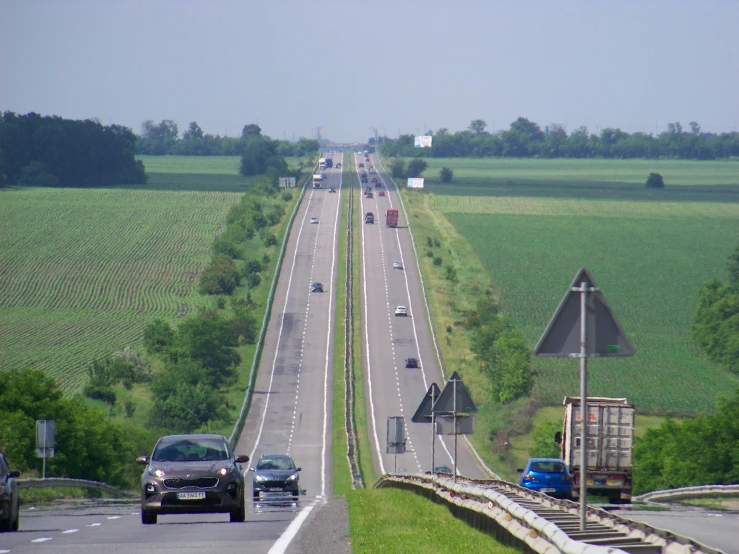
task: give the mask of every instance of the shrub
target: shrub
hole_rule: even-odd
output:
[[[442,257],[438,256],[437,256],[433,258],[433,264],[436,266],[441,266],[443,262],[443,261]]]
[[[227,256],[221,255],[215,257],[200,279],[199,292],[206,295],[224,294],[231,295],[239,283],[240,277],[235,262]]]
[[[665,186],[663,178],[660,173],[650,173],[646,182],[646,188],[664,188]]]
[[[414,178],[419,177],[428,166],[427,162],[422,159],[416,158],[409,162],[407,169],[407,177]]]
[[[452,182],[453,178],[453,170],[447,167],[443,167],[440,171],[440,181],[443,183],[448,183]]]
[[[275,235],[270,231],[264,231],[261,235],[265,246],[268,247],[273,246],[277,244],[277,239]]]
[[[99,400],[112,406],[116,401],[116,394],[112,387],[105,385],[98,385],[90,383],[91,384],[86,385],[83,391],[84,396],[93,399]]]

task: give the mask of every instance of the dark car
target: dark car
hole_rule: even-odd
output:
[[[0,532],[7,531],[18,531],[19,527],[19,498],[16,480],[20,475],[20,471],[16,470],[11,470],[4,454],[0,452]]]
[[[405,367],[408,368],[417,368],[419,367],[418,360],[415,358],[407,358],[405,362]]]
[[[547,494],[551,496],[556,496],[566,498],[570,498],[572,494],[572,479],[566,464],[564,460],[555,458],[531,458],[524,469],[517,469],[520,474],[519,485],[531,490]]]
[[[334,187],[330,187],[332,188],[329,188],[329,193],[336,193],[336,189]]]
[[[444,465],[439,465],[441,466],[435,466],[434,469],[434,473],[445,473],[452,474],[454,473],[453,469],[448,466]]]
[[[336,164],[335,167],[335,168],[339,169],[343,166],[342,165],[340,162]]]
[[[311,292],[324,292],[322,283],[318,282],[314,282],[311,286]]]
[[[260,501],[262,496],[266,499],[281,499],[287,495],[296,502],[300,494],[299,479],[299,473],[303,468],[296,467],[291,457],[287,455],[275,454],[261,456],[255,467],[250,470],[254,472],[253,485],[253,497],[255,502]]]
[[[195,435],[172,435],[159,438],[151,457],[141,455],[136,462],[147,466],[142,476],[141,520],[143,524],[156,524],[158,514],[207,513],[229,513],[231,522],[245,521],[245,480],[239,464],[248,462],[249,457],[245,455],[236,456],[226,438],[222,435],[199,434]]]

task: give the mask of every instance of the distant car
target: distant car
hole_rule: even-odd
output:
[[[342,165],[340,162],[336,164],[335,167],[335,168],[340,169],[341,169]]]
[[[395,316],[408,316],[408,311],[406,307],[401,305],[402,306],[397,306],[395,310]]]
[[[395,261],[393,264],[393,268],[396,269],[404,269],[402,261]]]
[[[571,498],[572,494],[572,479],[566,464],[564,460],[555,458],[532,458],[528,460],[525,469],[517,469],[520,474],[519,481],[519,485],[528,489],[554,496],[566,498]]]
[[[147,466],[142,475],[141,524],[156,524],[158,514],[207,513],[230,513],[230,522],[243,522],[246,516],[245,499],[245,479],[239,464],[248,462],[249,457],[245,455],[235,455],[227,439],[223,435],[204,434],[172,435],[161,437],[154,448],[152,455],[138,457],[136,463]]]
[[[18,531],[20,517],[18,488],[16,480],[20,475],[20,470],[11,470],[4,454],[0,452],[0,532],[7,531]]]
[[[370,173],[376,173],[376,171],[374,167],[370,167],[369,170]]]
[[[439,465],[441,466],[435,466],[434,469],[434,473],[443,473],[454,474],[453,469],[448,466],[444,465]]]
[[[378,181],[377,177],[372,177],[370,180],[371,183],[378,183]]]
[[[319,282],[314,282],[311,286],[311,292],[324,292],[323,285]]]
[[[369,199],[372,199],[373,197],[373,193],[370,191],[369,191],[365,193],[365,197]]]
[[[364,168],[364,163],[359,163],[358,167],[360,168]]]
[[[407,358],[405,362],[405,367],[408,368],[417,368],[419,367],[418,360],[415,358]]]
[[[384,191],[379,191],[378,196],[383,197],[385,197],[386,196]]]
[[[329,190],[329,193],[336,193],[336,189],[333,187],[332,186]]]
[[[370,160],[370,158],[366,156],[365,159],[366,162],[369,162]]]
[[[276,454],[269,454],[262,456],[251,471],[255,473],[253,480],[253,500],[258,503],[263,495],[265,500],[272,498],[279,499],[287,495],[296,502],[300,494],[299,479],[299,472],[303,469],[296,466],[292,458],[288,455]]]
[[[319,222],[319,218],[315,217],[311,217],[310,222],[312,224],[318,224]]]

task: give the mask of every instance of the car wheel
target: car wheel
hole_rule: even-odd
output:
[[[20,511],[19,501],[17,501],[16,504],[15,516],[14,520],[10,523],[10,530],[13,531],[19,531]]]
[[[241,499],[240,506],[237,510],[230,512],[230,522],[244,522],[246,518],[246,511],[245,504],[243,496]]]
[[[141,520],[142,524],[146,525],[157,524],[157,514],[152,512],[148,512],[143,510],[141,512]]]

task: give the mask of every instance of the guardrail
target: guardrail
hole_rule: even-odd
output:
[[[256,369],[261,359],[261,355],[268,322],[272,308],[276,286],[284,257],[288,240],[293,223],[313,172],[311,174],[303,184],[300,196],[296,202],[285,232],[282,243],[279,256],[276,264],[260,331],[255,351],[250,370],[249,383],[246,389],[244,398],[239,415],[234,425],[229,441],[232,446],[235,446],[234,439],[238,440],[238,438],[243,428],[251,403],[254,385],[256,378]]]
[[[357,457],[358,450],[356,436],[356,426],[354,418],[354,332],[353,297],[353,203],[354,192],[353,187],[354,174],[350,169],[348,173],[349,179],[349,190],[347,220],[346,280],[345,327],[345,354],[344,367],[345,389],[345,425],[347,437],[347,456],[352,476],[352,485],[354,489],[365,487]]]
[[[90,488],[104,491],[119,497],[137,498],[139,494],[129,491],[123,491],[105,483],[81,479],[65,478],[26,478],[22,479],[16,479],[17,486],[22,489],[27,488],[60,487]]]
[[[455,485],[450,478],[429,475],[409,474],[386,474],[375,484],[375,488],[392,487],[415,491],[437,502],[446,503],[453,514],[476,528],[493,535],[502,542],[545,554],[614,554],[624,552],[650,554],[664,553],[677,554],[721,554],[720,550],[709,547],[691,539],[610,513],[594,507],[588,507],[586,532],[579,531],[579,504],[570,501],[553,499],[507,482],[495,480],[486,481],[458,479]]]
[[[688,487],[658,491],[654,491],[631,498],[633,502],[671,502],[696,498],[719,497],[739,497],[739,484],[733,485],[712,485]]]

